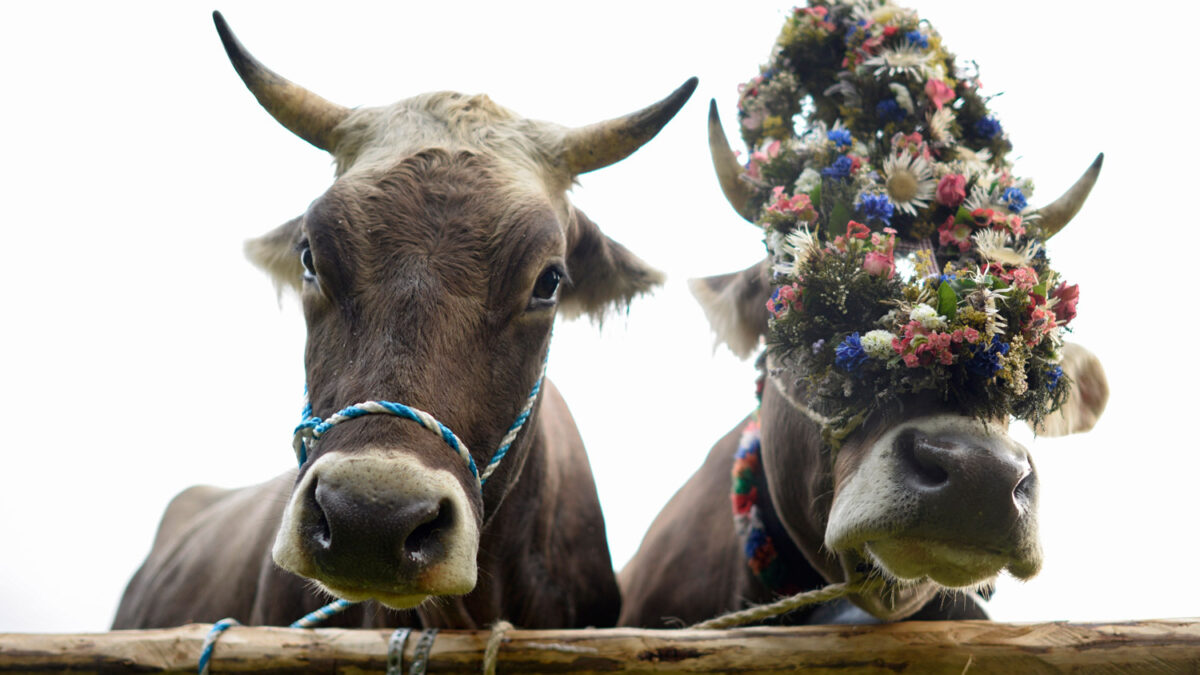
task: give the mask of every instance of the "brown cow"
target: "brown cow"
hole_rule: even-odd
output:
[[[332,104],[266,69],[243,49],[218,13],[213,18],[234,68],[263,106],[285,127],[335,157],[338,179],[304,214],[246,245],[250,259],[301,296],[308,329],[306,372],[311,408],[321,419],[359,401],[387,400],[426,411],[458,435],[478,467],[486,465],[539,380],[557,312],[598,316],[661,283],[661,274],[602,233],[564,194],[577,175],[620,161],[654,136],[682,106],[696,85],[694,77],[661,102],[622,118],[576,129],[521,118],[485,97],[443,92],[417,96],[386,107],[351,109]],[[503,617],[524,626],[612,625],[620,604],[595,487],[577,429],[559,392],[547,381],[527,423],[484,487],[442,437],[409,420],[376,415],[337,425],[308,447],[300,468],[260,485],[232,490],[193,486],[172,500],[147,559],[128,586],[114,621],[114,628],[163,626],[231,617],[250,624],[288,624],[336,597],[364,602],[332,620],[330,625],[474,628]]]
[[[837,193],[855,195],[847,186],[867,150],[850,158],[851,130],[824,125],[789,146],[778,142],[752,160],[786,177],[771,191],[736,162],[713,107],[710,113],[710,145],[721,185],[736,210],[752,222],[760,210],[751,200],[767,192],[761,223],[783,222],[787,232],[767,228],[768,260],[736,273],[696,280],[692,287],[720,341],[745,358],[768,336],[756,432],[749,417],[713,446],[705,462],[655,519],[637,553],[619,575],[623,593],[622,625],[657,626],[680,621],[687,624],[835,582],[881,577],[885,585],[822,608],[800,610],[779,620],[794,623],[987,617],[973,599],[1003,571],[1025,580],[1041,569],[1041,551],[1037,536],[1037,476],[1029,452],[1007,435],[1009,414],[966,412],[961,389],[871,390],[890,373],[913,373],[901,358],[902,339],[882,329],[872,332],[887,335],[871,381],[851,370],[869,358],[857,332],[847,337],[835,362],[824,340],[793,339],[791,351],[779,345],[791,336],[768,329],[787,318],[815,316],[810,324],[785,326],[830,325],[858,310],[869,316],[927,318],[945,323],[943,312],[973,312],[983,323],[994,309],[993,278],[978,271],[973,293],[962,302],[948,280],[939,281],[950,296],[944,310],[932,306],[929,294],[875,305],[852,289],[878,289],[891,282],[894,229],[871,232],[842,203],[844,234],[815,233],[798,222],[827,227]],[[1040,434],[1055,435],[1085,431],[1094,425],[1107,400],[1107,383],[1098,359],[1078,346],[1061,345],[1061,370],[1073,383],[1070,396],[1036,426]],[[1077,212],[1098,177],[1100,158],[1066,195],[1036,212],[1038,232],[1054,234]],[[754,96],[790,88],[767,80],[779,71],[765,71],[743,90],[742,120],[754,120]],[[934,261],[920,279],[941,280],[934,250],[957,263],[956,253],[929,243],[927,232],[913,250]],[[748,489],[735,481],[734,505],[748,514],[736,528],[730,505],[731,477],[736,465]],[[996,246],[992,255],[1010,254],[1027,266],[1037,248],[1032,244],[1020,252]],[[852,261],[842,277],[821,276],[840,262],[821,267],[814,260]],[[874,272],[850,254],[869,246],[877,258]],[[839,110],[820,96],[828,90],[807,84],[817,102],[812,110]],[[797,9],[798,21],[825,22],[824,5],[806,14]],[[830,32],[784,31],[782,39],[803,40]],[[979,226],[983,243],[1005,236],[986,224]],[[921,133],[895,134],[900,143],[923,144]],[[820,164],[805,192],[803,173]],[[889,186],[869,196],[890,200]],[[868,401],[855,411],[839,401]],[[833,72],[829,71],[805,62],[806,73]],[[870,184],[880,175],[872,172],[855,185]],[[886,160],[909,157],[902,146]],[[991,355],[991,347],[980,347],[973,354]],[[1018,326],[1013,341],[1025,340]],[[858,286],[836,284],[854,279]]]

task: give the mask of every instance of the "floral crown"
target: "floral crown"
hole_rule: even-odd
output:
[[[1062,404],[1070,385],[1060,366],[1062,335],[1075,315],[1079,287],[1065,283],[1049,264],[1043,243],[1075,214],[1098,174],[1100,158],[1067,195],[1037,212],[1028,206],[1032,182],[1012,175],[1007,136],[980,94],[976,70],[957,66],[937,33],[914,13],[883,0],[813,1],[788,16],[768,63],[755,78],[740,87],[739,116],[742,136],[752,152],[747,165],[738,168],[714,114],[713,157],[727,195],[739,211],[764,229],[775,290],[769,302],[769,353],[800,365],[811,404],[829,413],[826,438],[835,445],[874,409],[909,395],[937,396],[962,413],[981,417],[1012,416],[1035,423]],[[731,159],[738,176],[721,167],[724,155]]]

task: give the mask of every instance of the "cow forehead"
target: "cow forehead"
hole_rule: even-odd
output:
[[[564,256],[566,231],[546,195],[531,194],[515,184],[495,159],[465,152],[451,153],[440,150],[427,150],[402,160],[381,173],[356,172],[341,178],[310,208],[304,220],[304,231],[319,252],[333,252],[332,259],[362,290],[399,278],[433,274],[451,294],[477,297],[486,290],[490,304],[507,293],[514,284],[529,284],[547,260]]]
[[[561,195],[570,187],[571,178],[559,158],[565,128],[552,123],[528,120],[496,104],[487,95],[469,95],[445,91],[418,95],[387,106],[359,108],[351,112],[336,128],[337,143],[332,150],[339,176],[362,172],[377,172],[401,158],[431,147],[454,152],[464,150],[494,158],[513,182],[522,184],[526,190],[540,192],[565,202]]]

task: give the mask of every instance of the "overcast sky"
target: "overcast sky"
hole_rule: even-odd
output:
[[[664,96],[691,75],[700,77],[698,92],[661,135],[630,159],[582,178],[571,199],[612,236],[670,275],[666,286],[605,326],[559,322],[548,369],[569,402],[587,444],[606,515],[615,566],[628,561],[652,518],[720,436],[753,408],[754,367],[717,348],[685,280],[742,268],[763,257],[761,236],[728,208],[711,173],[704,133],[708,100],[715,97],[731,138],[736,139],[736,85],[757,73],[789,7],[786,3],[738,2],[736,11],[703,10],[697,2],[586,3],[294,3],[213,6],[206,3],[23,3],[6,7],[0,30],[3,143],[0,167],[3,311],[0,387],[4,450],[0,473],[0,631],[99,631],[107,628],[124,585],[147,552],[161,511],[172,495],[195,482],[235,487],[265,480],[292,467],[290,434],[302,402],[304,327],[294,297],[277,302],[270,281],[242,258],[242,242],[302,212],[331,182],[329,157],[291,135],[262,111],[229,67],[208,14],[219,7],[248,48],[273,69],[343,105],[377,105],[438,88],[482,93],[527,116],[577,126],[628,112]],[[1035,180],[1034,205],[1056,198],[1102,150],[1107,156],[1098,187],[1082,213],[1048,248],[1057,269],[1083,289],[1073,338],[1103,358],[1113,392],[1106,414],[1093,433],[1066,439],[1034,439],[1020,428],[1040,470],[1044,571],[1028,584],[1003,578],[991,609],[994,618],[1011,621],[1141,619],[1200,615],[1200,585],[1195,583],[1198,448],[1192,387],[1197,377],[1194,178],[1194,47],[1185,36],[1198,17],[1193,4],[1144,5],[1016,0],[985,3],[943,1],[915,4],[958,55],[979,61],[986,93],[1005,93],[992,104],[1015,146],[1016,173]]]

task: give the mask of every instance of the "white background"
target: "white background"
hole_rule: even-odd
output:
[[[124,585],[147,551],[161,511],[172,494],[193,483],[244,486],[291,467],[290,432],[301,406],[303,325],[294,297],[277,302],[269,280],[242,259],[241,242],[298,214],[331,183],[329,157],[292,136],[261,110],[230,68],[209,18],[210,3],[7,4],[0,26],[0,204],[2,316],[0,327],[0,631],[98,631],[106,629]],[[278,72],[343,105],[374,105],[439,88],[482,93],[527,116],[576,126],[626,113],[662,97],[692,74],[701,77],[696,95],[661,135],[627,161],[583,177],[572,199],[611,235],[669,274],[668,285],[599,329],[585,321],[558,325],[549,373],[566,395],[589,448],[617,567],[629,559],[651,519],[719,437],[753,407],[753,367],[717,348],[685,283],[689,277],[739,270],[763,256],[760,235],[727,207],[711,172],[704,132],[708,100],[713,96],[736,142],[735,89],[763,63],[789,6],[781,2],[744,2],[705,10],[700,2],[618,2],[600,3],[338,3],[283,3],[220,7],[248,48]],[[1035,205],[1057,197],[1102,150],[1107,162],[1086,210],[1049,248],[1056,267],[1083,289],[1074,337],[1104,358],[1113,392],[1106,416],[1092,433],[1072,439],[1030,439],[1042,477],[1043,574],[1026,584],[1003,578],[990,611],[1001,620],[1107,620],[1200,615],[1200,586],[1195,583],[1198,446],[1192,427],[1196,357],[1196,237],[1194,4],[928,1],[918,7],[954,52],[980,62],[985,90],[1015,145],[1017,174],[1036,180]]]

